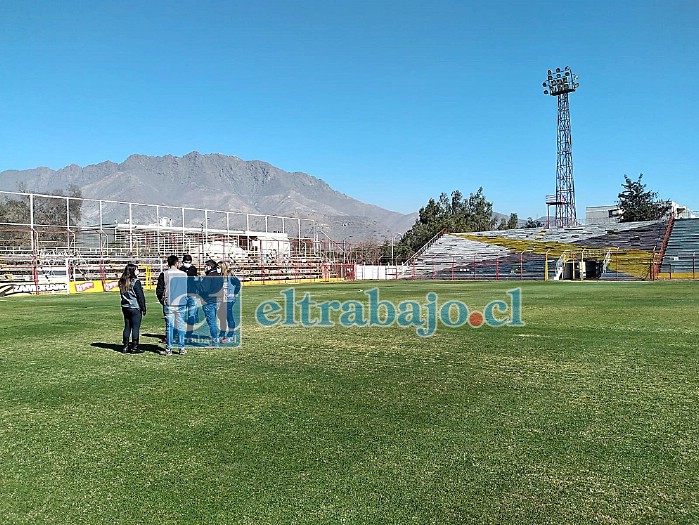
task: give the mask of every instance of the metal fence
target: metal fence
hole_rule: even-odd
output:
[[[354,278],[349,268],[353,249],[347,242],[319,241],[319,230],[315,221],[301,218],[106,200],[83,199],[69,196],[14,192],[0,192],[0,296],[15,293],[75,292],[111,290],[128,262],[135,262],[144,269],[146,286],[151,286],[164,265],[164,259],[171,254],[191,254],[195,265],[201,268],[206,260],[227,261],[243,280],[264,282],[313,279]]]

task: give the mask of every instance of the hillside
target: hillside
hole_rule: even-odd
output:
[[[341,240],[349,238],[359,240],[373,237],[379,240],[390,237],[393,232],[404,232],[414,224],[416,214],[405,215],[361,202],[335,190],[322,180],[302,172],[287,172],[262,161],[246,161],[233,156],[192,152],[182,157],[133,155],[120,164],[109,161],[83,167],[71,165],[56,171],[43,167],[27,170],[11,170],[0,172],[0,190],[15,191],[23,183],[29,191],[40,193],[67,189],[71,184],[80,187],[85,198],[129,201],[266,214],[312,218],[325,225],[323,229],[331,238]]]

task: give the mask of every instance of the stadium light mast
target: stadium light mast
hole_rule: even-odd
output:
[[[557,162],[556,169],[556,192],[554,201],[546,204],[555,204],[556,208],[555,220],[556,226],[565,227],[577,224],[573,172],[569,106],[568,94],[573,92],[579,87],[578,76],[573,74],[569,66],[565,66],[563,70],[557,67],[555,71],[548,70],[547,80],[543,83],[544,93],[558,98]]]

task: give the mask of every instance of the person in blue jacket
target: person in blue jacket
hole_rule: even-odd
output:
[[[122,353],[142,353],[139,350],[139,334],[142,317],[146,315],[146,302],[142,286],[138,278],[138,268],[133,262],[126,265],[118,284],[121,298],[121,306],[124,319],[123,340],[123,344]]]
[[[212,346],[218,346],[219,342],[219,332],[217,320],[217,314],[220,304],[223,299],[223,280],[218,265],[212,258],[205,262],[205,276],[200,278],[199,282],[199,296],[202,302],[202,308],[209,328],[211,343]]]

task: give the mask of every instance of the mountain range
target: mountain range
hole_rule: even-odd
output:
[[[74,164],[58,170],[42,167],[26,170],[9,170],[0,172],[0,190],[17,191],[21,184],[30,192],[47,193],[77,185],[85,198],[124,201],[240,212],[298,217],[316,220],[325,234],[332,239],[357,241],[373,238],[380,241],[391,238],[394,232],[406,232],[414,223],[418,213],[402,214],[361,202],[335,190],[322,180],[302,172],[288,172],[258,160],[246,161],[234,156],[192,152],[181,157],[169,155],[159,157],[134,154],[121,163],[108,161],[83,167]]]

